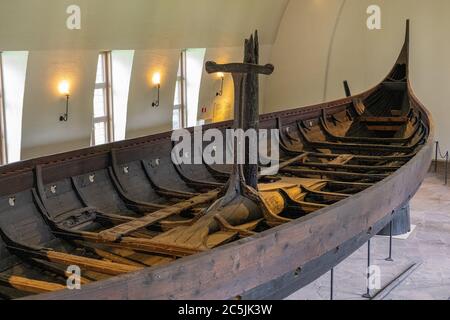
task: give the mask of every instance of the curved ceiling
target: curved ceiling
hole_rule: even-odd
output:
[[[277,30],[286,7],[289,0],[57,0],[16,0],[12,1],[0,1],[0,50],[108,49],[166,49],[192,47],[213,47],[240,46],[243,40],[256,28],[260,31],[262,44],[272,44],[277,34]],[[81,30],[69,30],[66,26],[66,21],[69,16],[66,12],[67,8],[74,4],[81,8]]]

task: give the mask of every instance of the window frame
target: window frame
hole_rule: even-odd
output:
[[[187,127],[187,115],[186,111],[187,101],[186,99],[187,95],[186,67],[186,56],[187,50],[185,49],[180,52],[179,67],[179,72],[177,75],[177,80],[176,85],[178,86],[180,103],[175,105],[174,103],[173,111],[179,110],[179,118],[180,128],[173,128],[176,129],[181,129]]]
[[[0,50],[0,165],[3,165],[7,163],[6,133],[5,106],[4,94],[4,90],[3,65],[2,53]]]
[[[97,78],[96,80],[94,90],[94,98],[95,96],[95,90],[101,89],[103,94],[104,102],[104,106],[105,116],[95,117],[95,105],[93,105],[93,119],[92,123],[91,144],[92,146],[101,145],[95,141],[95,125],[99,123],[104,123],[105,127],[105,144],[110,143],[114,141],[114,132],[113,115],[114,109],[113,109],[112,74],[112,68],[111,51],[104,51],[99,53],[98,57],[101,58],[101,66],[103,70],[103,82],[97,84]],[[99,65],[97,62],[97,69],[96,76],[98,72]]]

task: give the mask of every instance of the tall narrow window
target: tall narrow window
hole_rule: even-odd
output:
[[[3,83],[3,75],[2,58],[2,54],[0,51],[0,165],[4,165],[7,161],[6,154],[6,145],[5,124],[4,106]]]
[[[107,143],[111,141],[113,136],[112,113],[112,88],[111,65],[111,52],[103,52],[99,54],[98,61],[95,87],[93,104],[94,108],[93,113],[93,126],[91,140],[91,145],[99,145]]]
[[[186,62],[186,49],[181,52],[179,63],[176,86],[175,91],[174,103],[173,116],[173,130],[180,129],[185,127],[185,119],[184,114],[185,116],[186,98],[186,68],[185,70]]]
[[[25,87],[26,74],[28,58],[28,51],[5,51],[1,53],[1,62],[2,90],[1,94],[3,119],[3,133],[2,138],[4,151],[2,155],[5,163],[10,163],[20,161],[21,157],[22,118]]]
[[[206,49],[187,49],[182,51],[179,64],[178,75],[174,99],[173,120],[173,126],[175,130],[182,127],[192,127],[198,124],[197,118],[199,96],[203,66]]]
[[[113,141],[125,140],[126,135],[126,130],[127,110],[129,93],[131,76],[133,64],[134,50],[113,50],[111,53],[112,84],[113,104],[113,117],[112,115],[114,131]]]
[[[99,54],[94,95],[94,104],[92,136],[91,141],[92,145],[99,145],[111,142],[125,139],[127,110],[129,89],[134,54],[134,50],[116,50],[109,52],[103,52]]]

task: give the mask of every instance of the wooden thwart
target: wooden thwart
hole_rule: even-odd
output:
[[[19,247],[8,246],[11,250],[18,252],[27,256],[45,260],[65,265],[76,265],[82,268],[101,273],[115,276],[116,275],[137,271],[143,268],[116,263],[83,257],[45,249],[39,250],[19,248]]]
[[[143,228],[167,218],[199,205],[208,203],[215,200],[220,192],[216,190],[195,197],[188,201],[183,201],[174,205],[152,213],[142,218],[123,224],[117,226],[99,233],[99,237],[105,240],[112,241],[116,241],[123,237]]]
[[[60,284],[42,281],[30,279],[24,277],[11,275],[12,276],[0,275],[0,284],[6,286],[14,288],[25,292],[37,294],[53,292],[63,290],[67,288]]]

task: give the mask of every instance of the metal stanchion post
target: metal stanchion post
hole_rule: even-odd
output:
[[[447,151],[446,157],[445,172],[445,185],[448,185],[448,168],[449,158],[449,154]]]
[[[370,250],[371,245],[371,241],[369,238],[367,245],[368,243],[368,247],[367,266],[367,290],[363,297],[364,298],[370,299],[371,298],[370,289],[370,268],[371,264],[370,259],[371,254],[370,256],[371,251]]]
[[[436,141],[435,159],[435,173],[437,173],[438,167],[438,157],[439,147],[439,143],[440,142]]]
[[[332,268],[330,272],[330,300],[333,301],[334,299],[334,268]]]
[[[391,219],[390,226],[390,232],[389,249],[389,257],[385,260],[391,262],[393,262],[394,261],[392,257],[392,253],[393,239],[393,222]]]

